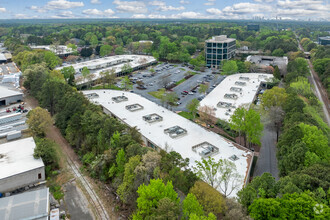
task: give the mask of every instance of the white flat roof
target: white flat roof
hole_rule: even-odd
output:
[[[152,63],[157,61],[154,57],[150,56],[142,55],[117,55],[115,56],[111,56],[92,60],[78,63],[70,65],[58,67],[57,69],[59,70],[65,67],[67,67],[72,66],[75,70],[77,72],[84,67],[91,68],[95,69],[96,70],[91,73],[95,74],[95,77],[91,80],[94,80],[100,78],[100,73],[105,71],[114,69],[116,74],[117,73],[121,72],[123,66],[127,63],[129,63],[132,68],[138,67],[143,65]],[[128,62],[110,66],[108,67],[96,69],[94,68],[97,66],[101,66],[111,62],[117,61],[118,60],[126,60],[130,62]],[[87,80],[83,81],[77,82],[77,84],[82,84],[88,81]]]
[[[165,150],[165,145],[169,146],[170,151],[175,151],[181,154],[183,158],[189,158],[191,167],[195,165],[195,161],[201,161],[201,156],[197,153],[192,150],[193,146],[206,142],[218,148],[219,148],[219,153],[213,156],[211,156],[217,160],[222,159],[229,159],[232,155],[236,155],[239,159],[234,162],[237,168],[238,173],[242,175],[244,178],[241,183],[243,188],[243,186],[249,171],[252,160],[253,153],[245,148],[234,143],[213,132],[212,132],[181,116],[134,93],[111,90],[94,90],[90,91],[83,91],[84,95],[96,93],[99,97],[89,99],[94,103],[102,105],[106,109],[131,127],[136,127],[142,135],[155,145]],[[163,130],[174,126],[179,126],[187,131],[187,134],[176,138],[172,138],[168,135]],[[164,120],[151,123],[146,122],[142,117],[154,113],[158,114]],[[130,111],[126,109],[126,105],[139,104],[143,106],[143,109],[135,111]],[[129,100],[116,103],[112,99],[113,97],[122,96],[122,95],[126,96]],[[230,196],[235,196],[238,190]]]
[[[28,138],[22,139],[15,141],[8,142],[0,145],[0,179],[2,179],[22,173],[45,166],[41,158],[35,159],[33,156],[35,146],[36,146],[33,138],[31,137]]]
[[[230,103],[237,108],[242,105],[249,107],[253,100],[256,94],[261,83],[271,79],[273,76],[272,74],[258,73],[241,73],[239,74],[229,75],[216,87],[200,102],[200,106],[209,106],[216,109],[215,114],[216,117],[223,120],[228,121],[235,110],[235,108],[229,108],[232,110],[228,111],[228,108],[219,107],[216,105],[220,102]],[[224,98],[225,94],[237,94],[237,99]],[[242,92],[236,92],[229,90],[233,87],[238,88],[242,88]],[[244,82],[247,84],[244,86],[236,85],[235,82]],[[250,79],[246,81],[240,79],[240,77],[247,77]]]
[[[69,48],[65,45],[58,45],[56,50],[56,48],[55,48],[51,45],[41,45],[35,46],[31,45],[30,48],[33,49],[39,49],[48,50],[53,52],[58,55],[69,54],[73,52],[72,48]]]
[[[0,86],[0,99],[9,97],[19,95],[23,95],[23,93],[21,92],[17,92],[19,91],[12,90],[6,87]]]

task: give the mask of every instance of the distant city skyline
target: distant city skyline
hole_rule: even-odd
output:
[[[140,18],[163,19],[251,19],[256,17],[266,19],[273,19],[280,18],[283,20],[315,20],[330,21],[330,5],[328,0],[166,0],[162,1],[158,0],[96,0],[24,0],[0,0],[0,19],[56,19],[91,18]]]

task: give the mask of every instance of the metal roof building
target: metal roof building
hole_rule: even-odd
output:
[[[231,196],[235,196],[238,191],[243,187],[248,180],[253,156],[253,152],[215,133],[210,131],[199,125],[161,106],[138,95],[133,93],[114,90],[94,90],[83,92],[91,101],[102,106],[104,112],[117,118],[130,127],[136,127],[141,134],[143,140],[145,145],[156,149],[160,148],[167,151],[175,151],[181,154],[183,158],[189,158],[191,167],[195,166],[196,162],[204,158],[211,157],[216,160],[223,159],[227,159],[231,160],[235,163],[238,173],[243,177],[239,182],[240,187],[232,192]]]
[[[0,218],[3,220],[19,220],[23,219],[38,220],[48,220],[49,210],[49,188],[41,189],[11,196],[3,198],[0,198]]]
[[[41,182],[45,180],[45,175],[44,164],[41,158],[37,159],[33,157],[34,150],[36,146],[33,138],[31,136],[30,138],[20,139],[16,141],[8,142],[0,145],[0,192],[3,193],[10,192],[20,188]]]
[[[6,87],[0,86],[0,106],[3,105],[8,105],[12,103],[21,102],[19,101],[23,100],[23,94],[24,93],[13,90],[12,90]]]

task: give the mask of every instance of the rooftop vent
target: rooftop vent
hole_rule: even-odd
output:
[[[242,92],[242,88],[236,87],[232,87],[231,86],[230,91],[237,92]]]
[[[125,101],[128,101],[128,98],[125,96],[118,96],[116,97],[111,97],[113,98],[111,99],[117,103]]]
[[[152,123],[160,121],[164,120],[163,119],[162,117],[155,113],[151,114],[143,116],[143,120],[147,121],[148,123]]]
[[[218,102],[217,107],[222,108],[235,108],[235,105],[234,107],[232,103],[224,102],[220,102],[222,101]]]
[[[179,126],[175,126],[168,128],[164,130],[165,135],[166,134],[170,134],[168,135],[172,138],[176,138],[180,136],[182,136],[186,134],[187,134],[187,130],[184,129]]]
[[[192,147],[192,150],[196,153],[197,153],[202,157],[210,157],[218,153],[219,153],[219,148],[218,148],[211,144],[207,142],[203,142],[199,144]]]
[[[246,86],[246,82],[236,81],[235,84],[236,85],[242,86]]]
[[[249,81],[249,77],[239,77],[239,80],[248,81]]]
[[[235,161],[239,159],[240,158],[235,155],[233,155],[229,157],[230,160]]]
[[[100,97],[99,96],[99,95],[95,93],[89,93],[91,94],[86,94],[86,96],[88,99],[92,99]]]
[[[238,95],[234,94],[230,94],[226,93],[224,96],[224,98],[231,99],[235,99],[235,101],[238,97]]]
[[[138,104],[134,104],[130,105],[127,105],[125,108],[130,111],[132,112],[136,111],[141,110],[144,108],[142,105]]]

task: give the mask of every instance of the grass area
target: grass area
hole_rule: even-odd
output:
[[[123,90],[115,85],[109,85],[111,86],[105,85],[106,86],[100,85],[96,85],[98,86],[95,86],[91,88],[93,90],[106,89],[119,90]]]
[[[187,80],[184,78],[176,82],[176,85],[178,85],[184,82],[185,81]]]
[[[195,75],[200,73],[196,72],[189,71],[187,72],[191,75]]]
[[[185,71],[185,69],[183,68],[178,68],[182,71]]]
[[[187,112],[181,111],[183,112],[179,112],[178,114],[183,117],[189,120],[193,120],[193,117],[192,113],[188,112]]]
[[[147,93],[158,99],[162,99],[161,98],[164,94],[165,93],[165,89],[159,89],[161,90],[149,92]]]
[[[174,65],[174,67],[178,67],[178,65]]]

